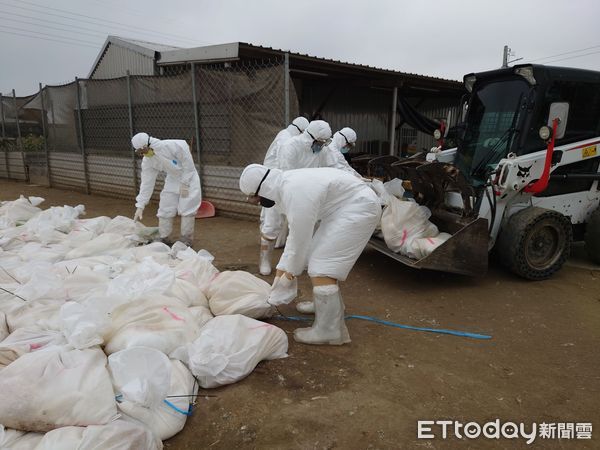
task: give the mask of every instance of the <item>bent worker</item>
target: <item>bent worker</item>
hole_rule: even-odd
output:
[[[142,220],[144,208],[149,202],[153,192],[157,176],[160,171],[166,173],[163,189],[160,194],[159,208],[157,215],[159,222],[159,235],[161,240],[168,245],[172,244],[170,237],[173,227],[173,220],[176,215],[181,215],[181,236],[179,240],[189,246],[193,245],[195,221],[196,214],[201,202],[201,191],[200,180],[187,142],[183,140],[161,140],[151,137],[146,133],[137,133],[131,140],[133,147],[139,155],[143,155],[141,167],[141,181],[139,193],[136,199],[136,210],[134,220]]]
[[[259,267],[259,272],[263,275],[269,275],[271,272],[271,254],[278,238],[282,232],[284,219],[281,213],[275,208],[262,208],[260,219],[261,244],[260,248]],[[279,149],[290,139],[303,133],[309,124],[308,120],[303,117],[296,117],[289,126],[278,133],[268,149],[264,159],[264,165],[269,168],[279,168],[278,157]]]
[[[349,174],[333,168],[313,168],[284,171],[253,163],[245,168],[240,178],[240,190],[249,196],[249,201],[268,208],[275,205],[286,215],[289,226],[289,234],[285,248],[277,267],[277,271],[269,296],[269,303],[276,305],[290,303],[297,295],[297,277],[307,268],[313,287],[315,319],[312,327],[294,330],[294,340],[309,344],[327,344],[338,345],[351,342],[344,319],[344,305],[337,282],[345,280],[368,241],[380,220],[381,208],[379,198],[364,182]],[[315,233],[315,225],[319,220],[320,224]]]

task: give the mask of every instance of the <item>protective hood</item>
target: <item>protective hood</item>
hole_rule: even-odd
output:
[[[291,126],[295,131],[292,135],[296,135],[301,133],[305,131],[309,124],[309,121],[305,118],[300,116],[293,120]]]
[[[240,190],[245,194],[250,196],[255,194],[261,181],[269,169],[265,166],[260,164],[251,164],[245,168],[240,177]],[[279,200],[279,188],[278,188],[282,171],[278,169],[271,169],[267,177],[262,183],[260,189],[259,196],[275,201],[277,203]]]
[[[320,141],[325,141],[331,138],[331,129],[328,123],[322,120],[315,120],[310,122],[304,133],[312,136],[315,140]]]
[[[131,140],[131,143],[134,149],[137,150],[147,146],[150,144],[150,146],[160,141],[158,139],[151,137],[145,132],[141,132],[134,135]]]
[[[330,147],[340,151],[344,147],[349,143],[353,146],[356,142],[357,138],[355,131],[350,128],[346,127],[339,131],[338,131],[333,135],[332,142],[330,145]]]

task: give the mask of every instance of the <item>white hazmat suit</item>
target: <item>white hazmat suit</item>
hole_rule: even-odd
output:
[[[240,188],[246,195],[255,195],[262,180],[258,196],[274,201],[286,216],[289,224],[288,239],[277,269],[297,277],[307,268],[310,278],[322,277],[340,281],[344,281],[370,238],[381,217],[381,206],[377,196],[364,182],[349,174],[333,168],[312,168],[285,171],[270,169],[262,165],[253,164],[245,168],[240,178]],[[337,284],[324,286],[315,286],[313,290],[316,318],[312,328],[295,331],[294,336],[297,341],[308,343],[342,344],[350,341],[344,321],[344,307]],[[280,291],[288,289],[293,295],[284,294],[286,304],[295,297],[294,284],[285,276],[275,277],[270,298],[275,304]],[[318,229],[314,231],[316,223],[320,222]]]
[[[360,174],[354,170],[346,160],[343,154],[348,152],[352,148],[354,147],[357,140],[357,136],[355,131],[349,127],[345,127],[334,134],[330,143],[323,149],[324,155],[324,162],[321,166],[337,168],[338,169],[343,170],[359,178],[363,178]]]
[[[176,215],[181,215],[181,241],[191,247],[193,240],[196,213],[201,203],[201,191],[200,180],[187,142],[183,140],[161,140],[151,137],[145,133],[138,133],[132,139],[132,145],[137,150],[147,148],[151,150],[144,155],[141,166],[141,180],[139,193],[136,199],[136,219],[141,219],[143,210],[149,202],[154,190],[156,179],[159,172],[166,172],[163,190],[161,192],[158,212],[160,237],[164,241],[168,240],[173,228],[173,220]]]
[[[283,227],[284,217],[276,208],[262,208],[260,219],[261,245],[259,263],[259,272],[263,275],[269,275],[271,272],[271,264],[270,260],[272,251],[275,246],[275,240],[281,235]],[[278,156],[279,149],[290,139],[303,133],[309,124],[308,120],[303,117],[298,117],[285,129],[280,131],[277,135],[267,151],[264,161],[264,165],[269,168],[279,168]]]

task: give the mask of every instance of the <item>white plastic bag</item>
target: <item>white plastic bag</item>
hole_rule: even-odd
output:
[[[62,305],[60,311],[61,329],[69,344],[78,349],[83,349],[104,343],[103,336],[108,330],[110,325],[109,317],[97,309],[90,306],[87,307],[76,302],[71,301]]]
[[[145,407],[132,401],[122,400],[117,404],[120,411],[144,424],[161,440],[165,440],[173,436],[183,429],[188,416],[191,412],[191,406],[198,391],[198,386],[190,371],[179,361],[172,360],[171,365],[171,381],[168,387],[168,395],[158,405],[151,407]]]
[[[448,240],[452,236],[447,233],[440,233],[435,237],[431,237],[416,239],[413,241],[412,248],[413,253],[415,258],[418,259],[424,258],[430,254],[438,247]]]
[[[201,290],[205,294],[208,287],[212,280],[217,276],[219,272],[208,259],[196,255],[196,256],[185,259],[175,265],[174,269],[176,277],[190,282]]]
[[[105,353],[111,354],[124,349],[137,346],[143,346],[156,349],[168,354],[180,345],[193,341],[198,336],[199,327],[190,311],[177,300],[161,296],[155,296],[137,300],[120,306],[114,309],[111,314],[112,320],[111,328],[105,337]]]
[[[23,355],[0,371],[0,423],[8,427],[26,431],[47,431],[64,426],[74,425],[79,426],[106,424],[115,418],[117,413],[113,390],[109,375],[106,369],[106,357],[99,348],[80,350],[69,350],[64,347],[53,347]]]
[[[28,450],[37,449],[37,446],[44,436],[44,434],[42,433],[25,432],[7,428],[0,424],[0,449],[7,450]]]
[[[35,450],[56,450],[61,449],[70,450],[159,450],[163,448],[162,442],[155,437],[152,432],[141,424],[125,419],[118,419],[106,425],[92,425],[85,427],[79,427],[71,426],[59,428],[46,433],[35,448]]]
[[[120,396],[118,401],[129,401],[145,407],[156,407],[160,405],[168,394],[171,378],[171,363],[168,357],[160,351],[146,347],[132,347],[112,354],[108,359],[108,366],[110,371],[115,392]]]
[[[84,244],[68,252],[65,256],[67,260],[112,253],[119,250],[131,247],[134,245],[133,241],[129,240],[122,236],[114,233],[104,233],[99,236]]]
[[[108,296],[116,296],[124,300],[129,301],[146,296],[150,294],[162,294],[170,290],[175,280],[175,275],[172,269],[157,263],[150,257],[146,257],[142,262],[134,265],[128,272],[118,276],[111,280],[108,286],[107,293]]]
[[[201,328],[209,321],[214,318],[214,317],[209,307],[205,306],[194,306],[189,308],[190,313],[192,314],[196,321],[197,325]]]
[[[4,312],[0,311],[0,345],[4,339],[9,335],[9,331],[6,316]]]
[[[212,388],[236,382],[247,376],[261,360],[265,360],[283,358],[287,356],[288,340],[284,331],[273,325],[240,315],[218,316],[211,320],[201,329],[200,336],[192,343],[177,349],[171,356],[186,363],[203,388]]]
[[[266,282],[248,272],[242,271],[224,271],[216,276],[207,288],[206,292],[210,308],[213,314],[217,316],[222,315],[226,315],[241,314],[255,319],[272,317],[273,309],[267,302],[270,290],[270,285]]]
[[[428,220],[431,214],[427,208],[411,201],[402,201],[392,196],[383,212],[381,222],[381,227],[386,244],[392,251],[401,253],[412,258],[416,258],[412,247],[413,241],[416,239],[438,236],[439,232],[437,227]]]
[[[175,298],[180,301],[186,306],[197,305],[205,305],[208,301],[204,293],[199,288],[188,281],[179,278],[175,278],[173,284],[169,290],[165,295],[172,298]]]
[[[0,343],[0,368],[6,366],[24,354],[40,350],[50,346],[62,345],[66,344],[66,340],[61,332],[53,330],[47,330],[37,327],[23,327],[15,330]]]
[[[402,180],[394,177],[394,179],[384,183],[384,186],[387,192],[394,196],[398,198],[403,198],[405,191]]]
[[[60,309],[64,301],[53,300],[49,299],[30,301],[24,302],[19,299],[20,305],[16,308],[6,312],[9,329],[12,332],[20,328],[26,327],[37,326],[44,329],[53,330],[60,330],[60,316],[59,318]]]

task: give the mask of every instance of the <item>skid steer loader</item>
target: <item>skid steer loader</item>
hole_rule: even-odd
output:
[[[376,158],[369,162],[370,170],[389,178],[396,177],[410,183],[414,200],[432,209],[431,221],[453,236],[423,259],[416,260],[391,252],[380,238],[371,238],[370,246],[412,267],[432,269],[469,275],[484,275],[487,270],[489,252],[493,250],[501,262],[516,274],[531,280],[544,280],[560,269],[569,255],[572,242],[584,240],[589,256],[600,264],[600,72],[538,65],[521,65],[508,68],[466,75],[463,81],[470,96],[463,106],[463,122],[454,130],[458,130],[458,147],[444,150],[434,149],[423,158]],[[442,142],[444,133],[437,129],[433,135]]]

